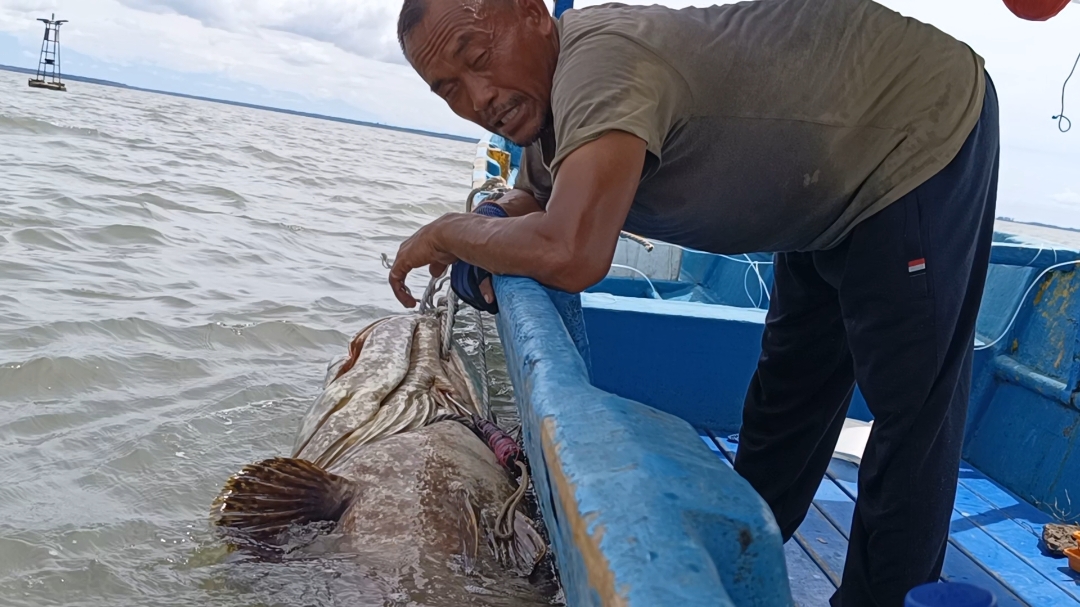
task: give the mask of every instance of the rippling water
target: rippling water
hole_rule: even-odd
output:
[[[469,190],[473,145],[73,82],[66,94],[28,89],[25,76],[0,72],[0,605],[289,605],[340,604],[331,597],[355,595],[366,581],[330,561],[253,566],[236,582],[237,570],[221,563],[207,529],[208,506],[228,475],[250,460],[288,452],[301,415],[318,390],[328,361],[341,354],[351,334],[376,317],[400,310],[385,281],[379,254],[393,255],[399,242],[435,215],[460,208]],[[426,280],[419,275],[411,287],[420,293]]]

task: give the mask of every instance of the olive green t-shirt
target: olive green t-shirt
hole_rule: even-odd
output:
[[[605,5],[566,12],[557,23],[560,47],[552,94],[553,124],[526,152],[518,183],[545,205],[562,161],[578,147],[613,130],[628,131],[647,142],[647,155],[638,190],[624,229],[644,236],[716,253],[820,250],[837,245],[853,227],[915,188],[947,165],[962,146],[980,116],[985,88],[984,60],[964,44],[934,28],[867,0],[760,0],[729,5],[675,10],[658,6]]]

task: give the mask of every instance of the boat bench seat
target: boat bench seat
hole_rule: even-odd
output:
[[[1030,606],[1037,607],[1080,606],[1080,574],[1071,571],[1066,560],[1048,555],[1041,546],[1042,525],[1053,522],[1051,517],[1013,494],[965,462],[961,466],[946,557],[941,577],[942,581],[966,582],[987,588],[995,594],[1000,607]],[[803,524],[784,548],[792,591],[798,606],[824,606],[841,580],[851,521],[857,494],[857,464],[834,458]],[[699,431],[704,442],[730,465],[733,460],[738,443],[707,431]]]

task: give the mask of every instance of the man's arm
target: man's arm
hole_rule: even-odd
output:
[[[491,202],[502,207],[510,217],[518,217],[533,213],[544,211],[531,192],[523,189],[512,189],[496,200]]]
[[[430,264],[434,274],[441,274],[447,265],[459,259],[497,274],[528,276],[548,286],[571,292],[579,292],[601,280],[609,269],[621,230],[637,189],[645,157],[646,142],[624,131],[613,131],[576,149],[562,163],[546,210],[509,218],[490,218],[469,214],[448,214],[423,228],[401,246],[390,274],[390,282],[399,301],[408,308],[417,303],[405,288],[405,277],[414,269]]]

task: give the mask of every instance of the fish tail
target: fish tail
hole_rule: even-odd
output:
[[[232,543],[240,545],[281,546],[288,542],[287,532],[295,526],[316,523],[336,523],[354,501],[356,487],[351,481],[328,472],[312,463],[297,458],[274,458],[248,465],[226,482],[222,491],[213,503],[211,517],[213,523]]]

